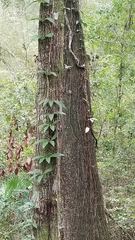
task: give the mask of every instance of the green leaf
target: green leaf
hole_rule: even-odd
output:
[[[57,120],[53,122],[53,125],[55,125],[59,122],[61,121],[59,120]]]
[[[44,106],[50,101],[47,99],[42,100],[39,104],[39,105],[43,104]]]
[[[49,125],[46,125],[43,130],[44,132],[44,133],[49,129]]]
[[[54,36],[54,34],[55,33],[51,32],[47,34],[46,33],[45,37],[50,38]]]
[[[50,127],[50,124],[48,123],[43,123],[45,124],[41,124],[39,127],[39,128],[43,129],[47,129],[45,131]],[[45,140],[45,139],[44,138],[44,140]]]
[[[60,111],[56,112],[54,112],[54,114],[61,115],[66,115],[64,112]]]
[[[39,160],[39,164],[41,164],[44,160],[45,162],[46,157],[44,156],[42,156]]]
[[[55,134],[51,139],[51,141],[55,140],[57,138],[57,134]]]
[[[41,174],[41,170],[37,169],[35,169],[27,173],[31,175],[32,174],[37,176]]]
[[[42,70],[37,70],[37,73],[41,73],[46,74],[46,71],[41,69]]]
[[[66,107],[61,101],[55,100],[54,101],[55,103],[61,107],[66,109]]]
[[[41,140],[37,140],[34,144],[37,144],[42,143],[46,140],[44,139],[39,139]]]
[[[35,35],[31,38],[31,42],[39,40],[39,39],[44,40],[45,38],[45,36],[39,35]]]
[[[50,141],[50,144],[54,147],[55,146],[55,142],[54,141]]]
[[[48,103],[50,107],[52,107],[54,103],[54,101],[53,100],[49,100]]]
[[[50,17],[48,17],[44,19],[54,24],[54,19]]]
[[[42,155],[37,155],[39,156],[36,156],[32,159],[36,160],[43,159],[44,157],[44,159],[46,158]]]
[[[31,38],[31,42],[36,41],[41,38],[41,35],[35,35]]]
[[[40,130],[41,129],[45,127],[46,125],[46,123],[39,125]]]
[[[38,225],[36,223],[32,222],[32,226],[37,229]]]
[[[80,20],[81,24],[85,27],[89,26],[88,25],[87,23],[82,20]]]
[[[43,22],[47,19],[43,18],[31,18],[31,20],[37,20],[41,22]]]
[[[57,74],[54,72],[49,72],[48,76],[49,75],[53,75],[53,76],[57,77]]]
[[[64,154],[60,153],[55,153],[51,155],[51,158],[55,157],[56,158],[62,156],[64,156]]]
[[[54,117],[54,113],[50,114],[48,114],[48,116],[50,120],[51,121],[52,121]]]
[[[55,125],[50,125],[50,128],[53,132],[55,129]]]
[[[53,168],[49,168],[44,171],[44,175],[51,172],[52,170],[53,172]]]
[[[45,159],[48,164],[50,163],[51,159],[51,157],[46,157]]]
[[[44,176],[43,174],[41,175],[39,175],[37,179],[37,182],[40,183]]]
[[[61,101],[55,100],[43,99],[45,100],[43,100],[38,104],[42,105],[41,104],[47,105],[45,104],[49,103],[49,106],[51,102],[51,105],[54,103],[63,108],[66,109],[66,107]],[[43,70],[39,70],[40,72],[45,73],[47,73]],[[51,73],[53,73],[52,71]],[[55,76],[57,76],[56,74]],[[54,74],[55,74],[55,73],[54,72]],[[51,106],[51,107],[52,107],[52,106]]]
[[[42,146],[44,147],[42,148],[44,148],[48,145],[49,141],[45,141]]]

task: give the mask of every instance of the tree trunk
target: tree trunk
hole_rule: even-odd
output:
[[[36,100],[37,118],[37,140],[42,140],[37,144],[36,151],[36,155],[38,160],[35,167],[40,169],[41,173],[38,177],[35,183],[36,190],[39,194],[36,202],[37,206],[34,212],[34,218],[37,225],[37,229],[35,228],[34,234],[37,240],[109,240],[109,236],[106,223],[102,197],[101,187],[98,175],[95,153],[95,148],[96,140],[93,133],[92,127],[89,85],[86,62],[86,56],[84,44],[84,39],[80,19],[78,1],[64,0],[52,0],[48,3],[40,3],[39,35],[38,77],[37,96]],[[56,113],[56,111],[62,112],[62,103],[66,105],[65,116]],[[49,142],[43,146],[42,139],[45,139]],[[51,156],[57,153],[57,160]],[[49,143],[53,137],[54,144]],[[62,153],[65,155],[61,157],[58,153]],[[47,101],[40,104],[45,98]],[[52,170],[49,174],[45,172]],[[56,125],[56,120],[60,120]],[[57,100],[57,104],[53,101]],[[57,135],[57,139],[53,136]],[[52,124],[55,128],[53,130]]]
[[[37,240],[58,240],[57,231],[57,214],[56,183],[56,159],[53,157],[47,158],[56,152],[55,123],[58,117],[53,113],[57,110],[57,106],[51,106],[51,101],[56,100],[57,96],[56,89],[57,89],[58,81],[61,77],[62,71],[61,72],[63,61],[63,27],[60,25],[63,21],[63,14],[58,14],[63,12],[63,4],[62,0],[52,0],[48,3],[41,3],[40,8],[38,42],[38,57],[36,57],[38,66],[37,95],[36,99],[37,125],[36,137],[38,142],[36,149],[36,156],[38,160],[35,161],[35,168],[40,169],[41,173],[37,177],[35,183],[35,190],[38,194],[36,204],[37,207],[34,212],[34,219],[37,226],[34,230],[34,234]],[[49,143],[43,147],[43,139],[44,139]],[[45,99],[50,102],[41,104]],[[42,161],[40,156],[47,157]],[[53,139],[51,145],[49,140]],[[44,175],[43,179],[40,178]],[[50,127],[46,127],[50,125]]]
[[[63,91],[61,101],[66,105],[66,117],[61,117],[60,123],[61,127],[58,137],[60,152],[64,153],[64,157],[59,160],[60,166],[60,189],[62,205],[62,209],[64,240],[109,240],[109,235],[106,222],[103,204],[101,185],[100,184],[96,162],[95,149],[96,140],[94,136],[92,128],[90,99],[88,73],[87,75],[86,57],[83,33],[80,19],[78,1],[65,0],[65,7],[64,14],[65,18],[64,47],[64,63],[66,67],[64,73],[64,77],[61,84]]]

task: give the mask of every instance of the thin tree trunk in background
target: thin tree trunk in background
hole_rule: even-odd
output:
[[[65,26],[64,56],[65,72],[61,85],[63,90],[61,101],[67,106],[66,117],[62,117],[60,121],[61,125],[60,132],[58,138],[60,148],[60,152],[64,153],[65,156],[61,158],[60,165],[60,190],[62,202],[63,228],[64,234],[63,240],[109,240],[109,235],[106,222],[103,204],[101,185],[99,179],[96,161],[95,150],[95,139],[93,133],[91,119],[91,112],[89,86],[88,76],[86,66],[86,57],[83,33],[80,19],[78,1],[65,0],[64,16],[65,20],[64,26]]]

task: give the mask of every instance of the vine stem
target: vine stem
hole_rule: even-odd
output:
[[[83,68],[84,69],[85,68],[85,64],[81,65],[80,66],[80,61],[79,60],[74,53],[72,49],[73,34],[72,30],[70,26],[69,20],[67,16],[66,9],[64,9],[64,15],[67,27],[68,27],[69,33],[69,45],[68,43],[69,52],[71,53],[75,60],[76,64],[79,68]]]

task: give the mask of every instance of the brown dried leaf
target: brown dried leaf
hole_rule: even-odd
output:
[[[13,158],[13,151],[9,148],[7,148],[6,155],[7,155],[7,159],[9,159]]]
[[[24,145],[26,147],[28,147],[28,137],[27,132],[23,139]]]
[[[13,136],[10,136],[9,140],[10,146],[11,148],[15,148],[14,144],[14,140]]]
[[[1,177],[5,176],[5,170],[1,168],[0,171],[0,176],[3,176]]]
[[[26,158],[28,159],[24,159],[24,166],[23,164],[24,171],[29,172],[31,170],[32,166],[32,158],[30,157]]]
[[[16,147],[16,159],[17,161],[20,157],[20,154],[22,150],[23,152],[23,148],[22,145],[20,145]]]
[[[8,167],[8,172],[12,172],[13,168],[12,169],[12,164],[13,163],[9,162]]]
[[[14,200],[16,200],[16,194],[14,194]]]
[[[19,170],[17,166],[14,171],[14,174],[17,175],[18,175]]]
[[[19,198],[22,198],[22,193],[20,193],[19,196]]]
[[[30,126],[27,131],[28,132],[30,136],[35,136],[35,132],[36,128],[33,124],[33,126]]]

